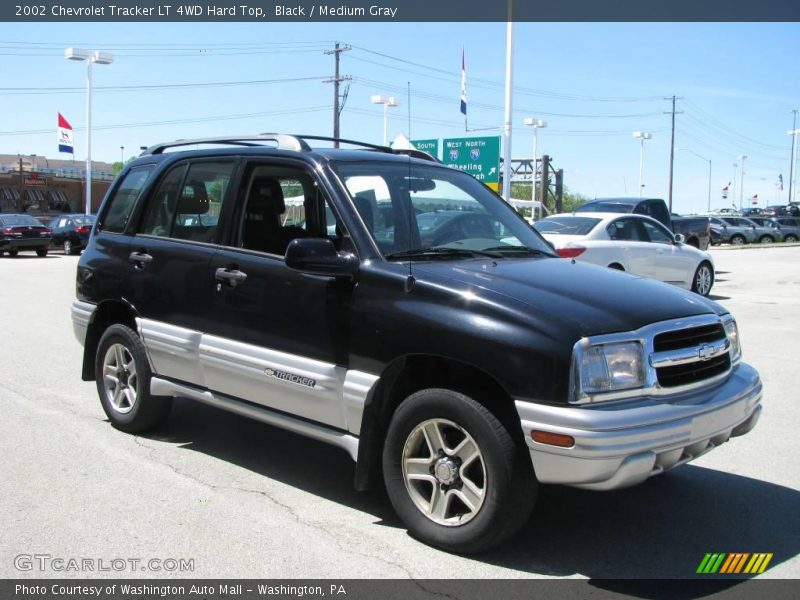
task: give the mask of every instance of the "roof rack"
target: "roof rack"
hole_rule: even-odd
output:
[[[395,153],[392,149],[386,146],[377,145],[348,139],[311,135],[293,135],[273,133],[261,133],[209,138],[181,139],[171,142],[153,145],[142,152],[142,156],[163,153],[166,149],[185,146],[214,144],[219,145],[228,145],[250,147],[258,147],[261,142],[274,142],[278,149],[300,152],[313,150],[306,140],[325,141],[335,142],[358,146],[386,153]]]

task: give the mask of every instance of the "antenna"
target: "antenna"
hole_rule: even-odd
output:
[[[408,239],[410,247],[413,237],[412,217],[414,219],[414,211],[411,199],[411,168],[412,158],[409,154],[408,159],[408,183],[407,187],[408,201]],[[409,256],[408,267],[408,275],[405,284],[404,289],[406,293],[410,293],[414,287],[415,279],[412,272],[412,260]],[[408,118],[408,135],[409,145],[414,146],[411,142],[411,102],[410,81],[407,82]]]

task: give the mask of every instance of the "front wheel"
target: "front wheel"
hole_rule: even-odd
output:
[[[774,240],[771,236],[767,235],[763,235],[760,239],[759,237],[759,243],[764,244],[770,244],[774,242]]]
[[[10,257],[15,257],[18,255],[19,251],[19,250],[15,248],[14,249],[10,249],[9,248],[8,253]]]
[[[476,553],[496,545],[516,532],[530,515],[536,496],[536,483],[527,447],[492,412],[472,398],[451,390],[431,388],[412,394],[399,406],[391,421],[383,453],[384,480],[392,504],[412,535],[433,546],[460,553]]]
[[[714,276],[713,267],[707,262],[703,262],[698,267],[694,275],[692,287],[692,291],[703,296],[708,296],[714,283]]]
[[[737,235],[733,235],[730,239],[730,244],[735,245],[743,245],[746,243],[746,239],[741,235],[735,234]]]
[[[98,391],[103,409],[113,426],[127,432],[139,432],[156,426],[167,416],[171,408],[172,398],[151,395],[149,390],[151,373],[142,341],[134,331],[125,325],[115,324],[106,329],[98,345],[95,363],[95,377]]]

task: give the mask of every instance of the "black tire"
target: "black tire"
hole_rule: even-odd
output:
[[[713,286],[715,276],[713,266],[708,262],[703,260],[700,264],[694,274],[692,282],[692,291],[703,296],[708,296]],[[703,271],[707,271],[707,279]]]
[[[103,409],[112,425],[121,430],[128,432],[140,432],[154,427],[166,418],[170,411],[172,403],[172,397],[152,396],[149,391],[151,374],[144,346],[138,335],[126,325],[116,324],[106,329],[98,345],[95,362],[95,377],[98,391]],[[116,368],[116,373],[104,373],[105,367],[112,371]]]
[[[42,248],[37,248],[36,251],[37,256],[42,257],[46,257],[48,253],[48,248],[46,247],[40,247]]]
[[[736,234],[732,236],[731,235],[730,242],[728,242],[732,245],[742,245],[746,244],[746,238],[740,234]]]
[[[759,243],[764,244],[770,244],[774,242],[775,241],[772,236],[768,235],[764,235],[759,238]]]
[[[698,239],[693,237],[688,239],[685,243],[695,248],[699,249],[700,244]]]
[[[620,271],[625,271],[624,267],[618,263],[613,263],[609,265],[608,264],[608,268]]]
[[[792,234],[785,235],[783,241],[792,243],[793,242],[797,242],[798,240],[797,236],[796,236]]]
[[[14,257],[18,256],[19,250],[15,248],[11,248],[13,249],[9,249],[8,252],[9,256],[13,258]]]
[[[511,434],[515,427],[506,425],[484,406],[468,396],[451,390],[432,388],[413,393],[398,408],[392,418],[383,450],[383,468],[385,485],[394,508],[413,536],[430,545],[457,553],[476,553],[496,545],[515,533],[528,518],[535,502],[537,486],[528,450],[520,436]],[[479,452],[476,459],[462,462],[457,454],[448,454],[443,449],[434,455],[426,440],[433,438],[420,431],[432,425],[442,427],[440,438],[448,451],[450,443],[458,448],[459,442],[471,438]],[[412,479],[413,483],[407,484],[404,473],[404,457],[413,459],[415,444],[428,456],[418,460],[431,462],[418,468],[428,469],[430,481]],[[444,517],[451,520],[449,524],[437,522],[416,504],[428,502],[432,508],[438,490],[445,492]],[[460,493],[480,488],[482,484],[476,511],[460,500]],[[439,477],[437,466],[454,479],[446,486]]]

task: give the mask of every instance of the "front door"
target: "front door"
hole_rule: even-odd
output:
[[[340,220],[316,178],[302,166],[254,161],[245,168],[231,239],[215,253],[211,261],[211,275],[214,279],[212,302],[214,318],[207,323],[201,346],[200,359],[209,389],[339,428],[346,427],[341,401],[342,385],[347,368],[350,324],[350,303],[354,288],[353,282],[291,271],[284,263],[285,248],[293,238],[324,237],[332,239],[337,248],[353,250]]]

